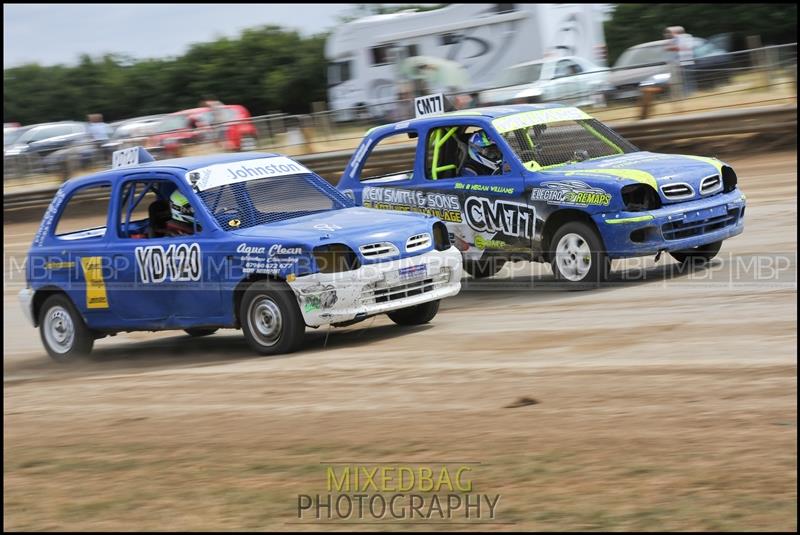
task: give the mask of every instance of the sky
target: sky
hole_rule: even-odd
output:
[[[138,58],[158,58],[183,54],[192,43],[211,41],[218,37],[235,37],[245,28],[269,24],[274,24],[298,30],[305,35],[321,32],[336,25],[338,16],[353,12],[353,4],[4,4],[3,39],[4,69],[31,62],[47,65],[62,64],[75,65],[81,53],[86,53],[94,57],[109,53],[123,53]]]

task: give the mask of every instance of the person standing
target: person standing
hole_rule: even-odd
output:
[[[685,98],[691,95],[694,90],[694,78],[693,74],[694,62],[694,39],[692,35],[686,32],[682,26],[676,26],[674,32],[679,64],[680,64],[683,83],[683,89]]]
[[[98,113],[94,113],[87,116],[88,122],[88,131],[95,149],[91,154],[83,153],[82,158],[92,160],[99,158],[105,160],[109,155],[109,148],[103,146],[109,141],[112,129],[108,124],[104,122],[102,114]]]
[[[677,88],[681,93],[684,99],[692,93],[694,89],[692,70],[694,63],[694,55],[693,51],[694,39],[692,35],[687,33],[682,26],[672,26],[665,29],[664,37],[669,40],[666,46],[667,56],[667,60],[670,65],[671,71],[671,83],[673,90]]]

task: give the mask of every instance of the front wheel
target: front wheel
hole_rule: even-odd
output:
[[[240,319],[245,337],[252,348],[259,353],[265,355],[275,355],[295,351],[302,341],[305,329],[305,325],[294,294],[285,283],[264,280],[255,282],[248,287],[243,296],[240,308]]]
[[[562,225],[556,232],[551,242],[555,246],[551,253],[551,264],[556,279],[573,284],[591,283],[595,285],[607,281],[610,271],[611,260],[607,256],[601,239],[596,230],[587,224],[575,221]]]
[[[94,336],[70,300],[65,295],[57,294],[47,298],[40,309],[39,318],[40,335],[47,352],[52,359],[62,363],[71,362],[90,353],[94,342]]]
[[[439,300],[433,301],[414,306],[401,309],[387,313],[388,317],[397,324],[405,326],[420,325],[430,322],[435,317],[438,312],[439,306]]]
[[[708,262],[716,256],[719,252],[723,242],[719,241],[689,249],[678,251],[673,251],[669,254],[677,261],[685,264],[702,265]]]

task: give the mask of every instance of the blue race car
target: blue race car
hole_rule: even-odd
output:
[[[292,159],[274,154],[229,154],[155,161],[141,147],[115,152],[113,170],[67,181],[58,191],[45,214],[28,255],[26,270],[27,287],[19,293],[25,313],[40,332],[45,348],[52,358],[63,362],[90,351],[96,338],[124,331],[183,329],[193,336],[209,335],[219,328],[241,328],[253,349],[262,354],[284,353],[298,348],[306,326],[346,325],[383,312],[400,325],[425,324],[437,314],[440,299],[459,293],[462,261],[458,250],[450,244],[445,225],[430,215],[381,213],[356,206],[319,176]]]
[[[465,270],[476,278],[492,276],[508,261],[521,260],[551,263],[556,279],[573,283],[598,284],[609,277],[611,259],[668,253],[681,262],[705,262],[717,255],[723,241],[742,232],[746,198],[737,187],[737,175],[730,166],[714,158],[642,152],[602,123],[577,108],[555,104],[491,107],[443,113],[444,105],[433,96],[416,99],[418,118],[369,130],[347,166],[337,188],[361,205],[369,208],[427,213],[445,220],[455,245],[462,251]],[[376,147],[401,147],[411,139],[417,141],[413,159],[405,158],[395,168],[399,155],[378,162]],[[388,151],[398,155],[400,148]]]

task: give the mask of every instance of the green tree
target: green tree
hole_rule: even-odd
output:
[[[75,66],[42,66],[31,64],[4,70],[4,120],[29,124],[68,119],[83,120],[88,113],[102,113],[107,121],[196,107],[201,100],[211,97],[230,103],[242,104],[257,116],[273,110],[295,113],[308,113],[312,102],[326,99],[326,61],[324,57],[325,34],[305,37],[294,31],[288,31],[276,26],[264,26],[246,30],[236,38],[220,38],[210,42],[193,44],[183,56],[171,58],[134,60],[128,56],[109,54],[97,59],[83,54]]]
[[[684,27],[688,33],[700,37],[707,37],[718,34],[731,33],[733,38],[733,49],[746,49],[746,37],[752,35],[759,35],[764,44],[783,44],[797,42],[797,4],[616,4],[610,21],[605,22],[605,35],[611,65],[627,47],[646,42],[662,39],[664,29],[669,26],[679,25]]]

